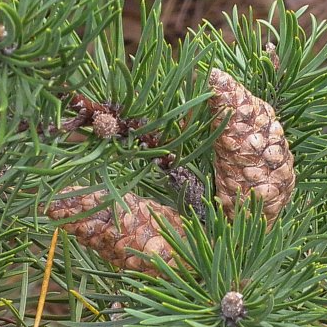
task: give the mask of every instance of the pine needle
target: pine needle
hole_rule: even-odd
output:
[[[52,240],[50,246],[48,257],[46,264],[44,275],[44,278],[42,284],[41,292],[38,304],[35,321],[34,326],[35,327],[39,327],[42,316],[45,300],[49,284],[54,255],[58,236],[58,228],[56,228],[53,234]]]
[[[89,310],[94,314],[98,316],[100,315],[100,313],[96,308],[86,301],[84,297],[74,290],[70,290],[70,293],[74,295],[76,298],[78,300]],[[102,315],[99,319],[101,321],[105,321]]]

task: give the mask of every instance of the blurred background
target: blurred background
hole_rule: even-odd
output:
[[[268,12],[273,0],[163,0],[162,20],[164,24],[166,40],[171,44],[175,45],[179,38],[183,38],[188,28],[196,29],[198,24],[202,21],[203,18],[208,20],[216,27],[222,29],[226,40],[231,41],[232,37],[231,33],[222,12],[224,11],[230,14],[235,3],[240,13],[247,13],[249,5],[253,7],[254,18],[267,18]],[[125,0],[124,22],[126,46],[127,53],[135,53],[138,43],[140,34],[139,11],[140,0]],[[317,17],[319,22],[327,18],[327,8],[325,0],[283,0],[287,9],[296,10],[306,5],[310,5],[308,9],[301,20],[301,23],[307,33],[310,33],[311,27],[311,19],[309,13],[313,13]],[[148,7],[150,7],[154,0],[146,0]],[[322,38],[320,42],[325,43],[327,38]]]

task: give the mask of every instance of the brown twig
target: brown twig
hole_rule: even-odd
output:
[[[109,102],[101,103],[92,101],[82,94],[74,92],[69,102],[68,107],[77,113],[76,117],[64,120],[61,124],[61,128],[59,129],[52,123],[47,127],[47,132],[52,136],[62,133],[70,133],[75,131],[79,128],[93,125],[95,134],[99,137],[107,138],[114,135],[123,138],[127,137],[130,130],[136,130],[148,123],[146,118],[137,119],[133,118],[124,118],[120,117],[122,106],[118,104],[113,104]],[[144,148],[153,148],[158,147],[161,133],[157,131],[154,131],[149,133],[141,135],[137,137],[140,146]],[[175,157],[170,155],[157,158],[161,161],[157,163],[161,168],[166,169],[170,168],[171,164]],[[22,120],[18,127],[18,132],[22,132],[28,130],[30,125],[27,120]],[[112,134],[106,130],[102,133],[98,129],[106,128],[110,119],[114,121],[115,128],[112,129]],[[44,127],[42,123],[39,123],[37,127],[37,133],[41,135],[44,134]],[[61,94],[59,96],[62,101],[72,94]],[[100,123],[100,127],[96,125]]]
[[[147,120],[142,118],[140,119],[128,118],[124,119],[120,117],[121,106],[116,104],[112,104],[108,102],[104,103],[99,103],[92,101],[82,94],[75,93],[69,103],[69,108],[78,113],[76,117],[63,121],[61,129],[56,128],[54,124],[50,124],[48,127],[48,132],[52,135],[59,133],[65,133],[75,131],[80,127],[91,126],[94,122],[97,115],[102,114],[110,114],[115,118],[118,126],[117,134],[121,137],[127,137],[130,130],[135,130],[143,126],[147,123]],[[159,132],[150,132],[152,133],[145,134],[138,137],[139,142],[145,147],[152,148],[157,147],[159,142]],[[18,132],[22,132],[29,129],[29,124],[27,120],[22,120],[18,127]],[[39,134],[43,134],[44,130],[43,124],[41,122],[37,127],[37,131]],[[60,98],[63,99],[68,95],[61,95]]]

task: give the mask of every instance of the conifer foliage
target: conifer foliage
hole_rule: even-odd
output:
[[[286,10],[282,0],[274,2],[266,20],[254,20],[251,7],[247,16],[240,16],[236,6],[231,14],[223,13],[236,39],[231,45],[225,42],[223,33],[206,21],[195,31],[190,31],[175,50],[166,42],[160,18],[161,2],[157,0],[150,9],[145,0],[140,3],[142,32],[136,54],[125,53],[122,19],[124,0],[90,0],[44,1],[22,0],[0,2],[0,324],[63,326],[248,326],[269,327],[324,326],[327,322],[326,252],[327,178],[326,168],[327,140],[322,130],[327,121],[327,84],[326,47],[316,49],[317,42],[327,29],[326,21],[318,22],[313,15],[311,31],[304,31],[298,22],[306,7],[295,12]],[[60,225],[59,242],[54,243]],[[237,103],[241,93],[244,103]]]

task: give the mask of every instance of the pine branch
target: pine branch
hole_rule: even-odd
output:
[[[208,22],[181,40],[176,58],[165,40],[160,18],[161,4],[159,0],[148,10],[145,1],[141,1],[142,33],[137,52],[126,61],[122,23],[122,0],[100,1],[52,1],[48,3],[25,0],[13,3],[0,3],[0,256],[0,311],[17,324],[32,324],[38,291],[29,289],[28,284],[37,285],[43,275],[51,233],[56,225],[69,226],[89,248],[85,249],[74,237],[62,232],[50,277],[61,295],[50,293],[46,299],[49,309],[59,303],[69,309],[67,314],[50,313],[42,316],[49,325],[62,318],[65,325],[103,323],[107,325],[188,326],[250,326],[257,325],[278,326],[321,325],[326,314],[325,286],[326,264],[326,139],[320,130],[326,123],[326,86],[325,47],[316,54],[313,50],[317,41],[326,30],[325,22],[319,23],[312,16],[312,31],[307,35],[298,22],[305,8],[294,13],[286,10],[281,0],[275,3],[267,20],[252,21],[252,8],[247,16],[239,16],[236,6],[230,16],[225,16],[235,36],[234,44],[228,45],[219,31]],[[214,131],[209,129],[218,119],[208,109],[208,99],[214,95],[208,84],[213,66],[228,73],[254,95],[271,105],[276,112],[295,160],[298,183],[290,203],[285,205],[269,234],[262,213],[265,204],[254,196],[239,198],[233,193],[233,222],[228,222],[219,201],[215,201],[213,145],[233,123],[231,114],[227,114]],[[102,233],[91,228],[118,229],[117,217],[131,218],[124,197],[134,194],[140,207],[132,207],[137,217],[144,208],[158,238],[163,241],[175,265],[168,265],[161,254],[143,253],[139,246],[129,250],[135,260],[141,259],[143,265],[149,264],[162,278],[154,278],[139,271],[117,271],[113,262],[101,259],[92,248],[106,256],[112,254]],[[54,212],[64,219],[51,222],[36,210],[41,202],[46,207],[60,206]],[[74,201],[91,198],[98,193],[107,194],[89,210],[74,206]],[[68,135],[74,132],[83,133],[84,142],[69,142]],[[158,209],[151,217],[143,205],[154,200]],[[170,221],[163,207],[180,219],[177,229]],[[114,322],[112,303],[119,303],[120,317]],[[279,17],[279,26],[272,26],[274,11]],[[74,192],[62,193],[69,186]],[[132,236],[126,232],[119,240]],[[83,25],[83,33],[79,36],[78,31]],[[70,205],[71,212],[61,204]],[[88,231],[94,236],[90,242]],[[93,44],[92,53],[86,52]]]

